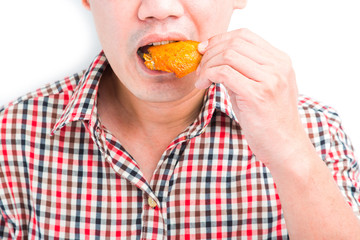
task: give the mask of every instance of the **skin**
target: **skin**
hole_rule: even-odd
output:
[[[235,113],[253,152],[270,170],[275,181],[282,205],[287,226],[291,239],[356,239],[360,234],[360,226],[358,220],[342,196],[329,171],[314,149],[301,123],[297,109],[297,90],[295,74],[288,56],[251,31],[244,29],[226,32],[233,10],[244,8],[247,3],[243,0],[136,0],[130,1],[108,0],[83,0],[83,5],[92,12],[100,40],[111,67],[106,69],[100,84],[98,103],[99,113],[102,122],[120,141],[137,162],[146,179],[150,181],[157,164],[166,148],[178,134],[194,121],[200,110],[205,89],[213,82],[223,83],[229,92]],[[204,55],[197,72],[180,79],[171,74],[145,71],[138,60],[136,52],[139,47],[154,39],[154,33],[156,39],[177,38],[202,41],[198,48]]]

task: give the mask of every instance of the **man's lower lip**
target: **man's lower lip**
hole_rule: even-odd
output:
[[[144,61],[137,53],[138,64],[139,64],[141,69],[149,75],[174,75],[174,73],[164,72],[166,71],[151,70],[146,67],[144,63]]]

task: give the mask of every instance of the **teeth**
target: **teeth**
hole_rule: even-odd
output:
[[[176,41],[162,41],[160,42],[155,42],[151,44],[148,45],[152,45],[156,46],[168,44]]]

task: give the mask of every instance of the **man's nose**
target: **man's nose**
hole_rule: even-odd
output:
[[[184,14],[184,9],[181,0],[142,0],[138,12],[138,16],[140,20],[153,19],[163,20],[169,17],[179,17]]]

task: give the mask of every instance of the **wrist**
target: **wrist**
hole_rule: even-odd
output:
[[[316,169],[319,164],[324,165],[323,161],[320,158],[310,140],[308,138],[300,143],[296,143],[290,146],[281,154],[279,154],[277,160],[273,159],[266,164],[271,173],[275,180],[285,179],[285,181],[289,181],[291,179],[297,180],[301,180],[306,182],[313,174],[312,172]]]

